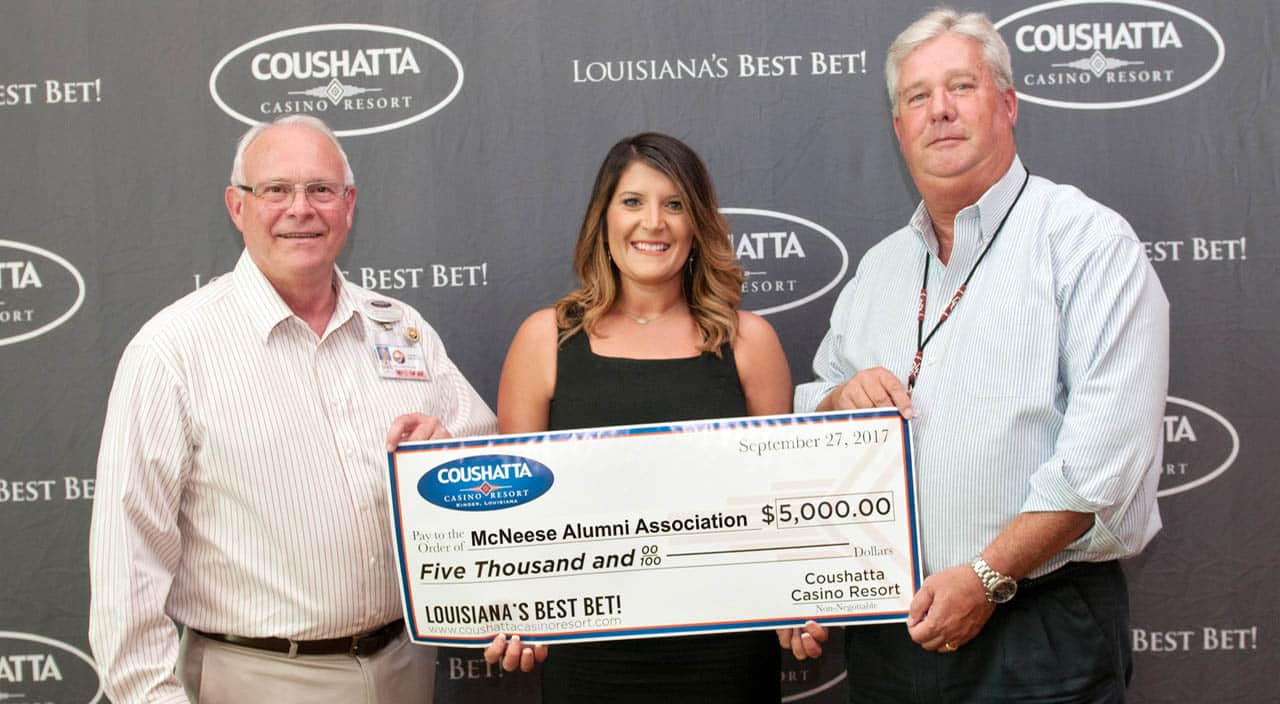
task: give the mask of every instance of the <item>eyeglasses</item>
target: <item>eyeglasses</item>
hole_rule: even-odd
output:
[[[267,203],[279,205],[288,205],[293,203],[299,188],[304,192],[309,202],[314,205],[329,205],[345,198],[349,189],[342,182],[320,181],[305,183],[293,183],[286,181],[269,181],[252,186],[237,184],[238,188],[254,195]]]

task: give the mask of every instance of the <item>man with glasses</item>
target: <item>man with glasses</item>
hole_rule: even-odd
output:
[[[431,702],[435,649],[414,646],[404,632],[391,533],[387,520],[384,436],[395,417],[419,410],[431,438],[494,432],[495,416],[446,355],[440,339],[414,309],[346,282],[334,265],[352,224],[357,191],[347,159],[331,131],[316,118],[295,115],[249,129],[238,145],[225,200],[231,219],[244,236],[245,248],[235,269],[163,310],[145,325],[124,351],[110,398],[100,454],[90,549],[92,593],[90,639],[109,696],[116,702]],[[174,623],[185,625],[180,641]]]

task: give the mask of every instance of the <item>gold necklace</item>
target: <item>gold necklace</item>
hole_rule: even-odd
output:
[[[647,317],[636,316],[620,309],[617,311],[640,326],[646,325],[664,316],[668,313],[682,306],[678,303],[654,315]]]

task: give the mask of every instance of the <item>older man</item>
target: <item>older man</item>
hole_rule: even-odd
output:
[[[90,551],[92,592],[90,640],[112,700],[124,702],[430,702],[435,650],[410,644],[404,631],[386,504],[384,435],[396,415],[425,409],[434,438],[494,431],[495,417],[447,356],[438,337],[414,309],[346,282],[334,266],[352,223],[357,191],[347,159],[331,131],[318,119],[296,116],[251,128],[239,143],[225,200],[231,219],[244,236],[245,248],[235,269],[163,310],[144,326],[124,351],[110,399],[99,459]],[[185,626],[180,643],[174,622]]]
[[[906,629],[897,625],[850,628],[846,633],[850,699],[857,702],[1122,701],[1130,669],[1125,580],[1116,560],[1139,552],[1161,527],[1155,499],[1162,451],[1161,421],[1167,385],[1169,304],[1134,232],[1122,217],[1076,190],[1029,174],[1016,153],[1014,133],[1018,112],[1007,47],[987,17],[938,9],[908,27],[889,49],[886,74],[900,150],[923,201],[908,224],[871,249],[841,294],[814,363],[817,380],[797,388],[795,408],[821,410],[897,406],[913,423],[926,579],[913,601]],[[820,653],[824,630],[812,625],[779,635],[799,657]]]

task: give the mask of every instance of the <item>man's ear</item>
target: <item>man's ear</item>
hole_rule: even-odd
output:
[[[244,191],[233,185],[229,185],[226,189],[224,195],[225,203],[230,217],[238,230],[244,231],[242,222],[243,218]]]
[[[353,224],[355,206],[357,198],[357,190],[354,185],[350,187],[350,191],[346,199],[346,215],[347,227],[351,228]]]

